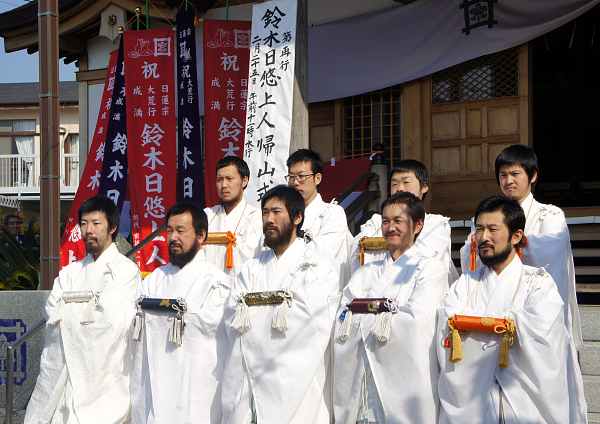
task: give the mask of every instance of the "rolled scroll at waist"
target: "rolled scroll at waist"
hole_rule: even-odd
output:
[[[382,298],[354,298],[346,307],[353,312],[351,313],[370,313],[397,312],[395,305],[398,302],[394,299]]]
[[[71,292],[64,292],[61,296],[65,303],[80,302],[88,302],[93,299],[94,293],[91,291],[73,291]]]
[[[277,291],[273,291],[257,292],[247,293],[243,296],[246,306],[274,305],[281,304],[291,296],[283,290],[279,290]]]
[[[223,244],[234,243],[237,241],[234,233],[230,232],[210,232],[207,236],[203,243],[204,244]]]
[[[178,299],[171,299],[149,298],[143,298],[139,303],[142,310],[161,311],[166,312],[170,312],[177,311],[185,309],[181,303]]]
[[[506,319],[502,318],[483,317],[473,316],[455,315],[449,318],[449,325],[459,330],[499,333],[503,333],[507,331],[507,326],[514,326],[514,324],[508,323]],[[511,332],[513,332],[514,328],[510,328]]]

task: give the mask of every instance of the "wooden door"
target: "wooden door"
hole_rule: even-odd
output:
[[[530,145],[531,133],[530,129],[529,74],[528,45],[524,44],[508,50],[466,62],[421,79],[422,131],[422,160],[431,172],[431,189],[427,201],[428,210],[458,219],[467,219],[472,216],[477,205],[483,198],[501,193],[496,181],[494,167],[495,158],[505,147],[514,144]]]

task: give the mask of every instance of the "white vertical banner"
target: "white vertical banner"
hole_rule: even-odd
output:
[[[249,184],[245,191],[246,201],[259,208],[261,198],[271,187],[285,183],[284,177],[287,173],[286,161],[289,155],[291,131],[294,74],[297,0],[277,0],[254,5],[253,11],[246,121],[246,132],[244,150],[244,160],[248,163],[250,170]]]

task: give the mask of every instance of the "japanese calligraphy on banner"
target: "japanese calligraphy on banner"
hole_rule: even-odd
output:
[[[127,152],[127,131],[126,108],[123,45],[123,39],[121,39],[119,49],[115,75],[109,79],[108,85],[113,87],[113,93],[107,125],[105,129],[106,135],[105,151],[99,189],[99,194],[111,198],[120,211],[122,210],[127,184],[128,169]],[[98,127],[95,132],[102,132],[103,127]],[[110,105],[107,101],[105,108]]]
[[[249,203],[259,207],[261,198],[270,187],[284,183],[284,177],[287,173],[286,161],[289,155],[292,113],[297,0],[280,0],[267,2],[253,6],[253,14],[248,87],[248,96],[244,158],[248,163],[251,175],[246,192],[246,199]]]
[[[178,202],[192,202],[203,208],[205,207],[202,154],[201,131],[199,109],[195,30],[194,24],[195,16],[195,11],[191,9],[177,15],[177,65],[178,107],[178,191],[177,196]]]
[[[246,110],[248,91],[248,74],[251,22],[242,21],[204,20],[203,46],[204,78],[205,142],[205,187],[207,203],[211,205],[220,203],[216,188],[216,165],[221,158],[228,155],[235,155],[242,157],[243,152]]]
[[[176,170],[175,90],[174,33],[172,29],[161,29],[142,31],[128,31],[124,33],[128,128],[132,231],[134,247],[158,227],[163,224],[167,211],[176,201]],[[168,262],[168,249],[166,241],[166,232],[164,232],[136,254],[136,262],[142,272],[149,272]]]
[[[113,81],[116,73],[118,51],[114,50],[111,54],[98,118],[90,150],[79,186],[73,202],[61,241],[61,268],[75,261],[83,259],[86,253],[78,220],[78,210],[81,204],[88,198],[98,194],[104,155],[106,133],[103,131],[107,127],[111,106],[111,100],[114,89]]]

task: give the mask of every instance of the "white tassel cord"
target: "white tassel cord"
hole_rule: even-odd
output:
[[[88,303],[84,312],[82,319],[81,324],[90,324],[95,322],[94,312],[95,312],[97,306],[98,298],[98,294],[94,293],[91,300]]]
[[[54,325],[61,321],[63,317],[63,312],[65,303],[64,298],[60,297],[48,321],[48,324],[53,325]]]
[[[248,307],[245,302],[242,296],[236,308],[236,314],[232,324],[231,328],[241,334],[243,334],[248,331],[252,328],[251,320],[250,320]]]
[[[169,340],[178,346],[182,345],[182,331],[183,321],[181,317],[175,316],[172,321],[172,324],[169,336]]]
[[[142,323],[142,319],[141,312],[137,312],[135,316],[134,324],[133,339],[134,341],[139,342],[141,339]]]
[[[338,333],[337,338],[342,341],[346,341],[348,339],[350,331],[350,327],[352,319],[352,311],[349,309],[347,309],[344,316],[344,319]]]
[[[288,312],[290,308],[290,300],[285,300],[279,305],[278,305],[274,314],[272,321],[272,328],[282,332],[289,330],[288,317]]]
[[[377,316],[376,320],[370,331],[373,335],[378,341],[383,343],[387,342],[390,338],[391,334],[391,321],[393,314],[390,312],[383,312]]]

